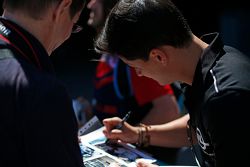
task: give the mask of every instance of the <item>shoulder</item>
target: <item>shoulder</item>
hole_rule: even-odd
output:
[[[228,92],[228,90],[236,90],[234,91],[242,90],[249,91],[250,89],[250,82],[249,78],[250,74],[250,57],[243,54],[237,50],[231,47],[226,46],[225,49],[226,53],[218,60],[215,63],[211,69],[209,70],[208,75],[212,81],[211,84],[210,90],[212,90],[218,93],[221,92]]]
[[[8,51],[8,55],[9,57],[5,59],[0,59],[0,76],[1,82],[5,82],[6,88],[11,89],[16,92],[18,96],[22,96],[24,98],[38,96],[38,97],[45,94],[52,94],[56,92],[60,94],[63,92],[65,92],[65,88],[63,84],[52,74],[48,72],[41,71],[31,64],[22,59],[16,59],[13,54],[9,49]],[[2,50],[1,48],[0,51]]]

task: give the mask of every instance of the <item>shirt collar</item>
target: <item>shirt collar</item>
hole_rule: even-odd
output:
[[[210,45],[204,50],[204,51],[198,63],[196,68],[194,77],[192,85],[196,84],[197,80],[201,81],[200,79],[201,75],[204,82],[205,81],[207,74],[212,67],[215,61],[225,53],[225,52],[223,49],[223,43],[218,32],[216,32],[214,33],[206,34],[201,37],[200,39]],[[181,87],[183,89],[184,93],[188,87],[190,87],[191,86],[185,83],[183,83],[182,82]]]
[[[223,43],[220,37],[219,33],[215,32],[215,33],[206,34],[201,37],[201,40],[209,44],[209,45],[204,51],[200,59],[201,66],[202,70],[203,77],[203,81],[205,81],[206,77],[206,75],[208,72],[212,67],[216,60],[222,56],[225,52],[223,49],[224,44]]]
[[[25,55],[26,56],[31,59],[31,63],[35,65],[36,67],[40,68],[44,71],[51,72],[49,73],[54,73],[54,69],[50,60],[47,52],[41,43],[30,33],[21,27],[17,24],[9,20],[2,17],[0,17],[0,22],[2,26],[3,26],[1,30],[4,28],[6,28],[4,33],[1,32],[2,35],[21,50]],[[39,63],[36,62],[38,61]]]

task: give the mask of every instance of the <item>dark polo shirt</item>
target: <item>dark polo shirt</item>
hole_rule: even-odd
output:
[[[71,101],[63,85],[55,78],[52,66],[47,53],[43,47],[37,39],[29,33],[17,25],[10,21],[1,18],[0,23],[0,102],[0,166],[3,167],[59,167],[82,167],[83,163],[79,147],[77,135],[77,125],[74,113],[72,108]]]
[[[249,146],[250,137],[249,133],[250,125],[249,120],[250,110],[249,106],[250,102],[250,61],[249,56],[244,55],[234,48],[227,46],[223,46],[218,33],[213,33],[202,37],[202,39],[210,45],[204,52],[197,66],[192,86],[186,87],[186,105],[190,114],[191,124],[196,133],[203,156],[207,166],[240,166],[240,164],[249,164],[248,159],[245,152],[250,150],[250,144]]]

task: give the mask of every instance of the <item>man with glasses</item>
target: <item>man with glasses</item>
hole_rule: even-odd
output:
[[[83,162],[78,141],[77,132],[78,128],[71,101],[65,88],[61,82],[55,78],[55,74],[51,63],[49,59],[49,55],[70,36],[72,32],[79,31],[79,28],[74,30],[73,26],[77,21],[84,6],[84,0],[4,0],[3,5],[4,10],[0,22],[0,105],[0,167],[29,167],[83,167]]]
[[[220,38],[219,33],[210,33],[199,38],[194,35],[186,21],[180,12],[170,0],[121,0],[112,10],[108,17],[104,28],[96,41],[96,51],[103,53],[110,53],[118,56],[128,65],[135,68],[139,76],[146,76],[152,78],[162,85],[178,81],[182,81],[185,92],[186,106],[189,114],[172,122],[162,125],[154,125],[150,126],[146,125],[135,127],[125,123],[121,130],[113,129],[116,125],[120,123],[122,119],[116,118],[106,119],[103,122],[106,127],[104,133],[108,138],[125,142],[136,143],[140,145],[155,145],[169,147],[189,146],[189,140],[194,144],[198,142],[201,151],[202,159],[198,159],[200,166],[207,166],[225,167],[232,166],[247,166],[249,157],[246,151],[250,150],[248,130],[250,129],[249,118],[250,82],[249,78],[250,74],[250,58],[237,50],[229,46],[224,46]],[[146,167],[151,165],[138,162],[138,166]],[[190,135],[187,138],[187,124],[190,128],[188,130]]]

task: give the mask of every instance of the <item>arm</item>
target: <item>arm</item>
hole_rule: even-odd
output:
[[[150,126],[149,130],[150,140],[150,145],[160,146],[167,147],[180,147],[189,145],[187,138],[186,126],[189,119],[189,115],[188,114],[184,116],[171,122],[160,125],[154,125]],[[105,126],[104,133],[107,138],[119,140],[130,143],[137,143],[139,135],[139,128],[142,128],[140,127],[136,127],[132,126],[125,122],[123,127],[121,130],[115,129],[113,129],[115,125],[119,124],[121,121],[121,119],[117,117],[103,120],[103,122]]]
[[[165,124],[159,125],[154,125],[150,126],[149,131],[150,139],[150,143],[151,145],[167,147],[176,147],[189,146],[189,142],[187,136],[187,129],[186,131],[187,122],[189,119],[189,114],[187,114],[180,118]]]
[[[149,125],[162,124],[169,122],[176,119],[180,117],[178,106],[175,98],[174,95],[168,94],[162,96],[157,98],[152,101],[153,105],[152,109],[149,111],[147,115],[143,118],[142,123]]]

